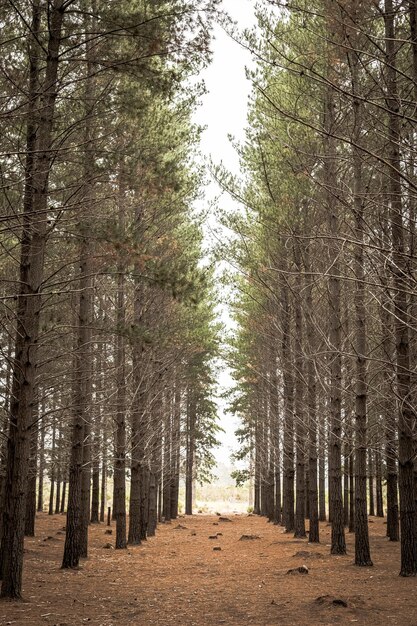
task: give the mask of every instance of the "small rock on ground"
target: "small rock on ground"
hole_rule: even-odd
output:
[[[295,568],[290,569],[285,573],[288,575],[295,575],[299,574],[304,575],[309,573],[308,567],[304,565],[301,566],[297,568]]]
[[[245,534],[240,537],[239,541],[243,541],[254,540],[260,539],[260,536],[258,535]]]
[[[348,604],[346,600],[329,595],[325,595],[323,596],[319,596],[314,602],[321,605],[328,605],[344,607],[344,608],[348,607]]]
[[[323,554],[319,552],[315,553],[316,552],[312,552],[301,550],[302,551],[298,551],[292,556],[300,558],[319,558],[323,557]]]

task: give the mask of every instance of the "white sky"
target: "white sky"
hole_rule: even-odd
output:
[[[214,30],[214,41],[212,42],[213,60],[209,67],[202,74],[208,92],[194,116],[195,122],[206,127],[201,140],[201,150],[205,158],[210,158],[215,163],[222,163],[232,174],[239,174],[239,159],[228,138],[229,134],[238,140],[243,140],[247,119],[247,108],[251,85],[245,75],[245,67],[252,65],[250,53],[231,38],[218,24]],[[230,452],[238,447],[234,433],[239,423],[229,415],[224,414],[222,403],[219,400],[219,417],[220,423],[225,432],[220,435],[221,447],[215,451],[216,460],[229,465]],[[237,24],[239,29],[250,28],[256,24],[254,14],[255,0],[223,0],[223,7]],[[203,203],[206,208],[221,192],[216,183],[212,182],[206,188]],[[223,194],[219,203],[223,211],[231,211],[236,208],[236,203],[227,194]],[[228,388],[233,384],[229,373],[226,369],[220,374],[219,381],[223,388]],[[211,214],[206,225],[206,238],[210,241],[210,233],[215,218]],[[227,324],[227,312],[224,308],[220,312],[221,321]]]
[[[195,121],[208,128],[203,135],[201,143],[201,149],[205,155],[212,156],[215,161],[222,160],[225,166],[236,174],[239,166],[237,155],[227,138],[229,133],[238,138],[243,138],[247,114],[247,101],[252,86],[245,76],[245,66],[251,66],[251,54],[231,38],[220,26],[216,25],[214,29],[214,39],[212,43],[213,61],[202,75],[209,93],[203,98],[202,106],[197,110],[194,117]],[[255,18],[254,14],[255,0],[223,0],[223,8],[237,24],[239,29],[250,28],[255,25]]]

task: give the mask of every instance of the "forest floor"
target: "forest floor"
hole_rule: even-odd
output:
[[[370,529],[374,567],[358,568],[353,565],[353,537],[347,534],[348,556],[329,556],[330,528],[324,523],[321,528],[322,544],[308,544],[306,540],[296,540],[262,518],[244,515],[229,515],[230,521],[219,521],[218,517],[202,515],[181,518],[158,528],[157,535],[140,546],[118,551],[103,547],[115,538],[107,534],[105,525],[92,526],[90,533],[90,556],[77,571],[61,570],[65,517],[41,514],[37,522],[37,538],[25,540],[24,603],[0,602],[0,626],[69,626],[87,624],[98,626],[213,626],[217,625],[238,626],[249,624],[257,626],[290,625],[379,624],[417,626],[417,607],[416,578],[399,578],[399,544],[390,543],[385,536],[386,527],[381,519],[371,518]],[[287,570],[304,565],[308,567],[308,574],[287,575]],[[252,539],[240,540],[242,535],[251,535]]]

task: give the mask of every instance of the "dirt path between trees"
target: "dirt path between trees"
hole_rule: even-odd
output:
[[[373,517],[370,524],[372,550],[375,566],[371,568],[356,568],[353,564],[353,536],[348,536],[349,555],[343,557],[329,557],[330,528],[324,524],[321,529],[323,543],[314,546],[285,534],[280,529],[255,516],[229,516],[230,521],[220,521],[214,516],[185,517],[159,527],[157,537],[149,539],[144,545],[119,551],[103,547],[114,539],[106,533],[105,525],[92,526],[90,537],[90,556],[79,571],[63,571],[59,569],[63,549],[65,517],[41,515],[37,525],[37,537],[26,541],[24,589],[25,603],[0,603],[0,626],[69,626],[87,624],[98,626],[166,626],[177,623],[182,626],[251,625],[259,626],[288,625],[378,624],[417,626],[417,578],[403,579],[399,577],[399,545],[388,542],[383,521]],[[287,574],[288,569],[308,566],[308,574]],[[242,535],[251,535],[249,539],[241,540]]]

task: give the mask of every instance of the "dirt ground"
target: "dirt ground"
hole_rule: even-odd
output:
[[[387,542],[383,520],[372,518],[370,525],[374,568],[358,568],[353,565],[353,536],[348,536],[348,555],[343,557],[329,556],[330,527],[322,524],[322,544],[313,545],[283,533],[281,529],[256,516],[229,515],[230,521],[221,521],[213,516],[184,517],[159,527],[157,535],[142,545],[122,552],[103,547],[115,538],[106,534],[104,525],[92,526],[90,533],[90,556],[78,571],[60,570],[64,536],[65,517],[40,515],[37,525],[37,538],[27,540],[24,580],[24,603],[0,602],[0,626],[69,626],[85,624],[100,626],[167,626],[174,623],[183,626],[245,625],[250,624],[257,626],[290,625],[379,624],[417,626],[417,578],[399,578],[399,545]],[[287,575],[287,569],[308,566],[308,574]],[[253,535],[259,537],[240,541],[242,535]]]

